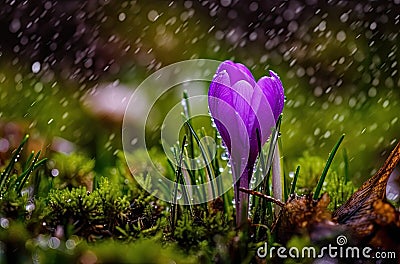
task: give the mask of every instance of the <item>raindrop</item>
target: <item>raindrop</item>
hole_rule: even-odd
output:
[[[336,98],[335,96],[335,101],[333,102],[337,105],[339,105],[343,102],[343,98],[341,96],[337,96]]]
[[[0,152],[4,152],[8,151],[8,150],[10,146],[9,142],[8,140],[4,138],[0,138]]]
[[[305,72],[304,68],[300,67],[299,67],[296,72],[296,75],[299,77],[303,77],[305,73]]]
[[[227,151],[223,151],[225,152],[222,152],[221,157],[222,160],[229,160],[229,153],[228,155]]]
[[[84,62],[84,67],[86,68],[90,68],[93,64],[93,60],[90,58],[88,59]]]
[[[371,87],[368,91],[368,96],[371,97],[375,97],[377,93],[377,91],[375,87]]]
[[[156,10],[153,10],[149,11],[147,18],[148,16],[148,18],[151,22],[155,22],[159,17],[160,16]]]
[[[345,13],[341,15],[340,18],[341,22],[345,23],[345,21],[346,23],[349,17],[347,13]]]
[[[38,73],[40,71],[41,67],[41,66],[40,62],[37,61],[33,63],[31,69],[33,73]]]
[[[321,96],[323,93],[323,89],[322,88],[318,86],[318,88],[317,86],[314,90],[314,95],[317,97]]]
[[[74,249],[76,247],[76,243],[75,240],[71,239],[68,239],[65,243],[66,248],[70,250]]]
[[[34,89],[35,92],[40,93],[41,92],[43,88],[43,84],[39,82],[35,84]]]
[[[255,32],[251,32],[253,33],[250,33],[249,37],[250,41],[255,41],[257,38],[257,33]]]
[[[21,195],[23,196],[27,195],[28,197],[30,195],[32,190],[31,191],[31,187],[27,188],[23,188],[25,189],[21,190]]]
[[[326,131],[324,135],[324,138],[329,138],[331,134],[331,132],[330,131]]]
[[[9,220],[6,218],[1,218],[0,220],[0,224],[2,228],[7,229],[9,226]]]
[[[177,196],[176,197],[178,200],[182,198],[182,193],[179,189],[177,192]]]
[[[385,100],[382,105],[384,107],[382,108],[387,108],[389,105],[389,100]]]
[[[34,203],[28,203],[25,208],[27,212],[32,212],[35,208],[35,207]]]
[[[294,11],[291,9],[286,9],[283,14],[283,18],[287,21],[289,21],[293,19],[294,19],[295,15]]]
[[[251,177],[251,184],[255,184],[257,180],[256,177]]]
[[[126,18],[126,14],[124,13],[120,13],[118,16],[119,21],[121,21],[121,22],[125,20]]]
[[[44,5],[45,9],[48,10],[52,7],[52,3],[49,1],[47,1]]]
[[[53,169],[51,170],[51,174],[53,177],[57,177],[59,174],[59,170],[57,169]]]
[[[60,245],[60,240],[56,237],[51,237],[48,241],[48,246],[53,249],[57,249]]]
[[[339,31],[336,36],[336,39],[341,42],[345,41],[346,37],[346,33],[343,31]]]
[[[252,2],[251,4],[250,2],[249,9],[249,10],[253,12],[257,11],[258,7],[258,3],[256,2]]]
[[[133,146],[138,142],[138,138],[135,138],[131,140],[130,144]]]
[[[288,30],[293,33],[297,31],[298,29],[298,23],[295,21],[291,21],[288,25]]]
[[[18,18],[14,18],[11,22],[9,28],[10,32],[15,33],[21,28],[21,23],[19,19]]]
[[[317,28],[319,31],[325,31],[326,29],[326,21],[322,20],[324,21],[321,21]]]
[[[227,7],[231,4],[231,0],[221,0],[221,4],[223,7]]]
[[[192,7],[193,3],[192,1],[185,1],[184,4],[185,8],[189,9],[190,8]]]
[[[355,107],[355,106],[357,102],[357,100],[353,97],[350,98],[348,103],[351,108]]]

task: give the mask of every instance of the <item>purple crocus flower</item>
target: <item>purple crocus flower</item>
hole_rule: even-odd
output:
[[[270,71],[270,77],[264,76],[256,82],[250,71],[244,65],[230,61],[224,61],[219,67],[211,83],[208,95],[209,109],[214,120],[215,124],[230,155],[230,162],[232,166],[233,176],[235,184],[235,199],[237,224],[241,225],[243,217],[242,210],[246,210],[245,212],[247,217],[248,199],[248,194],[239,191],[239,187],[248,188],[254,165],[259,152],[257,133],[259,133],[259,137],[262,145],[267,141],[275,124],[283,109],[284,103],[284,92],[282,84],[279,78],[274,72]]]

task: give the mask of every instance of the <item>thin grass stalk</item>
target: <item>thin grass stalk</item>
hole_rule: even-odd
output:
[[[177,218],[177,210],[178,206],[177,204],[178,184],[180,183],[180,179],[182,172],[182,163],[184,150],[186,139],[186,134],[183,139],[182,144],[181,151],[179,155],[178,165],[176,169],[176,177],[173,192],[173,200],[171,206],[171,226],[173,231],[175,229],[175,225]]]
[[[299,173],[300,169],[300,166],[297,166],[296,171],[294,175],[293,181],[291,186],[290,195],[294,194],[295,192],[295,190],[296,186]]]
[[[17,149],[14,153],[9,163],[3,172],[1,173],[0,178],[0,193],[6,181],[11,175],[12,170],[14,167],[14,166],[18,159],[23,147],[29,138],[29,134],[26,134],[24,138],[21,143]]]
[[[209,179],[210,182],[211,180],[216,177],[213,177],[212,168],[211,170],[210,163],[209,164],[208,161],[205,149],[204,148],[200,141],[200,140],[197,134],[190,123],[186,122],[186,124],[189,128],[194,138],[200,149],[201,155],[205,162],[205,165]],[[212,197],[215,197],[215,193],[214,186],[211,185]]]
[[[41,151],[39,151],[33,160],[32,163],[26,171],[21,174],[16,183],[16,191],[20,196],[21,194],[22,189],[30,175],[33,170],[34,170],[36,162],[38,161]]]
[[[343,140],[345,135],[343,134],[339,139],[330,153],[328,159],[321,176],[318,183],[315,191],[313,197],[314,200],[318,199],[319,196],[328,171],[335,155],[339,147]]]

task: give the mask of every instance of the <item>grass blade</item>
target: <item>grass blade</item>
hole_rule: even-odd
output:
[[[24,171],[18,179],[16,183],[16,190],[19,195],[21,195],[21,193],[22,189],[30,175],[34,169],[37,161],[38,161],[41,151],[39,151],[36,155],[28,169]]]
[[[343,151],[344,168],[344,184],[346,184],[349,180],[349,162],[346,148],[344,148]]]
[[[297,166],[293,181],[291,187],[290,191],[290,195],[294,194],[295,193],[295,189],[297,182],[298,177],[300,169],[300,166]]]
[[[213,176],[212,170],[210,166],[210,163],[208,162],[206,150],[205,150],[203,145],[202,145],[200,140],[197,134],[190,123],[189,122],[185,122],[185,124],[189,127],[190,131],[194,138],[200,149],[201,154],[206,165],[207,174],[209,175],[209,181],[211,182],[213,178],[212,176]],[[212,197],[215,197],[215,193],[214,186],[211,184],[212,193]]]
[[[188,95],[187,90],[183,91],[183,97],[182,102],[183,112],[185,117],[185,121],[191,124],[191,119],[190,121],[191,116]],[[190,132],[188,128],[186,129],[186,133],[188,136],[188,146],[189,156],[190,158],[194,158],[195,157],[193,140],[193,136]]]
[[[21,143],[17,149],[14,153],[9,163],[3,172],[1,173],[0,178],[0,193],[6,181],[11,175],[12,170],[14,167],[14,166],[18,159],[23,147],[26,143],[29,138],[29,134],[26,134],[24,138]]]
[[[313,197],[314,200],[318,199],[324,181],[330,166],[337,151],[344,138],[345,135],[343,134],[339,139],[338,141],[332,150],[329,156],[326,164],[323,171],[318,183],[314,194]]]
[[[1,190],[7,178],[9,178],[12,170],[14,167],[15,163],[16,163],[21,152],[23,147],[26,143],[29,138],[29,134],[27,134],[17,149],[14,153],[9,163],[5,169],[1,174],[0,179],[0,190]]]

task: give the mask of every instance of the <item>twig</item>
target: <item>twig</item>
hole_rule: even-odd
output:
[[[265,199],[270,202],[272,202],[281,207],[284,207],[285,204],[279,200],[272,197],[259,192],[243,188],[244,187],[239,187],[239,190],[246,193],[253,195],[258,196]]]

